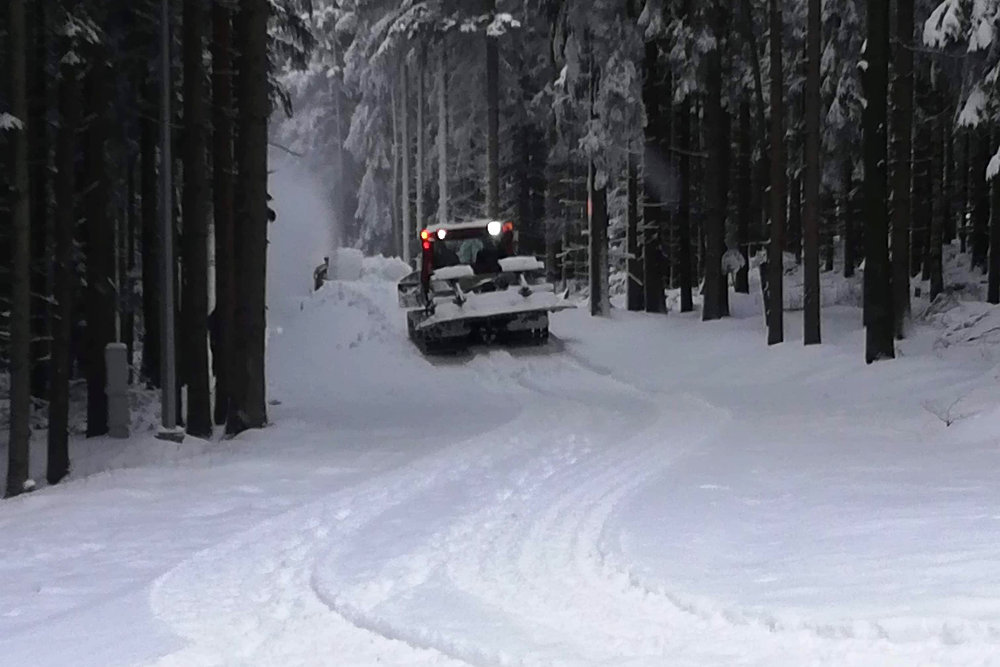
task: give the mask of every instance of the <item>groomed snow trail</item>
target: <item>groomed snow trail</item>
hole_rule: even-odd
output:
[[[152,610],[189,644],[156,663],[160,665],[734,665],[853,665],[990,664],[983,647],[998,641],[992,634],[954,646],[931,638],[901,643],[879,635],[827,632],[823,628],[781,627],[764,616],[745,615],[709,601],[696,605],[636,577],[618,549],[613,519],[653,484],[669,479],[669,471],[731,426],[729,413],[690,395],[639,390],[564,354],[557,343],[547,350],[482,351],[472,358],[428,362],[411,350],[393,321],[391,286],[336,286],[335,309],[346,303],[368,314],[345,339],[353,348],[330,363],[344,363],[363,388],[326,397],[332,410],[339,398],[355,408],[397,380],[406,386],[380,406],[392,426],[412,428],[414,442],[445,438],[403,465],[286,512],[194,556],[158,579],[151,595]],[[288,402],[299,420],[327,420],[312,384]],[[307,335],[284,342],[295,355],[319,359]],[[324,326],[329,304],[320,304],[300,331]],[[430,393],[427,376],[452,388]],[[317,368],[317,378],[337,370]]]

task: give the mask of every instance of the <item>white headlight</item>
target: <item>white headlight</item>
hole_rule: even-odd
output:
[[[488,233],[493,236],[499,236],[502,230],[502,226],[501,222],[497,221],[490,221],[487,227]]]
[[[447,232],[445,229],[439,229],[437,232],[437,237],[441,240],[445,239]]]

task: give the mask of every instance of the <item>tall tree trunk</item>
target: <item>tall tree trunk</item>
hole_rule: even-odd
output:
[[[1000,304],[1000,179],[994,178],[991,185],[993,205],[993,211],[990,222],[990,241],[987,298],[987,302],[991,304]]]
[[[929,121],[931,137],[932,170],[927,189],[932,193],[933,208],[928,236],[928,249],[925,263],[930,283],[930,297],[932,301],[943,289],[943,275],[942,258],[943,232],[947,207],[947,191],[944,185],[942,176],[945,169],[944,150],[944,127],[949,121],[941,115]]]
[[[448,186],[448,153],[447,149],[448,127],[447,80],[447,47],[446,38],[442,37],[440,42],[436,75],[437,79],[437,96],[438,116],[437,139],[438,174],[438,224],[444,224],[448,222],[449,199]]]
[[[143,299],[142,375],[148,387],[159,388],[161,383],[160,354],[160,338],[161,334],[159,277],[158,268],[161,256],[160,232],[158,222],[158,198],[155,105],[153,100],[154,92],[151,80],[147,80],[143,88],[142,107],[144,111],[139,120],[141,215],[142,238],[141,243]]]
[[[677,215],[678,259],[678,277],[681,294],[680,312],[691,312],[693,308],[693,297],[691,211],[691,101],[686,97],[680,104],[680,108],[677,116],[676,141],[679,154],[679,202]]]
[[[1000,178],[994,177],[990,183],[992,206],[989,228],[989,256],[987,290],[987,302],[991,304],[1000,304]],[[994,132],[994,146],[1000,136],[1000,128],[996,128]],[[985,178],[985,171],[980,177]]]
[[[972,160],[971,151],[971,130],[966,130],[961,132],[962,158],[960,165],[961,176],[959,188],[961,202],[958,225],[958,233],[960,241],[960,250],[963,254],[967,252],[969,224],[971,209],[971,201],[970,172]]]
[[[863,76],[863,88],[866,102],[863,115],[865,173],[864,181],[865,203],[865,260],[864,287],[866,342],[865,358],[867,363],[894,357],[894,333],[890,266],[888,248],[888,223],[886,170],[887,148],[886,142],[889,45],[889,4],[883,0],[868,0],[868,20],[867,49],[864,56],[868,64]]]
[[[726,205],[722,182],[726,132],[723,126],[726,120],[722,105],[722,60],[723,36],[721,28],[723,20],[721,0],[713,0],[708,8],[712,15],[709,21],[716,38],[716,46],[706,54],[705,130],[708,156],[704,173],[705,199],[705,235],[706,239],[702,320],[720,319],[723,315],[721,299],[723,289],[722,256],[724,250]]]
[[[187,433],[197,437],[211,437],[212,423],[208,355],[208,275],[207,166],[206,162],[207,134],[207,113],[203,65],[203,50],[205,15],[201,0],[184,0],[183,13],[184,124],[185,138],[183,145],[183,222],[182,325],[183,331],[185,376],[187,387]]]
[[[71,372],[71,346],[74,317],[74,297],[77,286],[77,277],[74,258],[74,241],[77,218],[75,201],[76,189],[76,152],[81,100],[78,69],[71,59],[63,58],[61,66],[58,97],[59,121],[56,145],[54,195],[55,193],[54,307],[50,395],[47,438],[47,481],[55,485],[69,473],[68,433],[69,401],[69,383]]]
[[[853,156],[847,155],[841,159],[842,188],[841,197],[841,213],[843,224],[843,274],[846,279],[854,276],[857,261],[856,257],[857,241],[855,228],[853,191],[854,187],[853,174]]]
[[[909,260],[910,256],[909,239],[912,212],[910,195],[911,185],[913,102],[913,55],[912,46],[914,27],[914,0],[896,0],[897,19],[896,34],[893,51],[893,63],[896,69],[892,87],[892,104],[893,108],[892,133],[894,164],[892,179],[892,268],[894,327],[896,338],[904,337],[910,315]]]
[[[954,208],[955,204],[954,180],[953,175],[955,158],[953,137],[951,129],[951,123],[941,122],[940,127],[944,149],[943,158],[944,162],[941,175],[942,181],[943,216],[942,243],[950,243],[956,237]],[[942,114],[948,116],[950,108]]]
[[[486,200],[487,216],[492,219],[497,219],[500,215],[499,186],[499,59],[497,38],[487,34],[486,41],[487,146],[487,195]],[[492,19],[496,10],[496,0],[486,0],[487,16]]]
[[[988,184],[985,180],[986,169],[989,159],[989,129],[976,128],[968,132],[974,133],[972,140],[974,147],[972,151],[971,170],[969,177],[971,181],[973,213],[972,230],[972,266],[986,272],[989,240],[990,197]]]
[[[108,71],[103,54],[97,54],[87,78],[88,93],[86,97],[91,103],[92,118],[87,132],[86,159],[87,167],[86,172],[93,180],[86,195],[87,239],[86,263],[87,267],[86,309],[87,331],[87,437],[105,435],[108,429],[107,416],[106,373],[104,354],[105,346],[114,340],[115,321],[113,283],[114,227],[108,213],[110,187],[107,162],[105,153],[109,122],[105,100],[108,93]]]
[[[238,274],[236,328],[241,334],[235,337],[241,341],[233,388],[238,387],[227,422],[227,430],[232,433],[251,428],[262,428],[267,422],[265,382],[266,274],[268,216],[267,193],[267,128],[270,106],[268,85],[267,30],[269,7],[267,0],[244,0],[236,19],[236,50],[239,54],[237,82],[238,132],[235,155],[238,175],[236,197],[240,207],[241,232],[237,246],[236,276]]]
[[[49,342],[50,314],[48,304],[50,259],[49,252],[49,224],[48,220],[49,200],[48,184],[49,178],[49,130],[46,118],[48,105],[48,28],[46,2],[32,3],[34,24],[32,32],[31,87],[28,100],[29,106],[28,124],[29,138],[31,235],[31,293],[31,350],[32,368],[31,389],[32,395],[44,398],[48,396],[49,362],[50,351]]]
[[[642,263],[640,255],[638,198],[638,172],[635,153],[630,143],[627,159],[627,200],[626,223],[626,241],[628,256],[626,263],[627,281],[626,295],[627,307],[628,311],[641,311],[644,307],[644,299],[642,279]]]
[[[124,222],[120,230],[118,290],[121,295],[119,299],[120,321],[120,341],[126,345],[126,358],[129,369],[128,378],[129,386],[134,380],[132,370],[134,363],[134,326],[135,322],[133,300],[134,293],[132,276],[135,266],[134,249],[135,231],[137,215],[135,213],[135,183],[136,161],[131,153],[125,157],[126,169],[126,203],[123,210]]]
[[[400,139],[399,104],[395,87],[390,92],[392,128],[392,157],[391,194],[391,219],[392,230],[390,248],[396,257],[402,257],[403,247],[402,239],[401,186],[400,179],[402,144]]]
[[[645,312],[666,313],[662,268],[661,233],[664,226],[666,181],[663,166],[667,156],[659,152],[663,143],[661,135],[664,120],[670,112],[669,99],[662,86],[662,74],[659,67],[659,48],[655,42],[646,42],[644,57],[643,102],[648,120],[644,131],[643,168],[643,224],[642,228],[643,246],[643,276]]]
[[[215,276],[216,304],[210,327],[214,373],[216,380],[214,420],[217,425],[225,424],[229,406],[233,359],[236,276],[234,272],[235,240],[233,158],[233,120],[235,112],[233,94],[232,15],[224,1],[216,0],[212,7],[213,40],[212,49],[213,148],[212,153],[213,177],[213,203],[215,246]]]
[[[29,475],[30,417],[31,413],[30,296],[31,221],[28,165],[30,120],[28,116],[26,69],[27,30],[23,0],[10,0],[8,7],[10,52],[11,112],[24,126],[12,130],[13,178],[12,245],[10,327],[10,415],[7,475],[5,497],[12,497],[24,491]]]
[[[737,237],[738,248],[745,262],[735,275],[735,292],[749,294],[749,231],[751,222],[753,205],[752,190],[753,183],[752,146],[753,139],[751,129],[750,103],[747,98],[750,91],[745,90],[739,106],[738,130],[737,178],[736,191]]]
[[[410,98],[408,84],[408,68],[404,58],[400,66],[400,96],[398,102],[398,107],[400,112],[401,142],[400,151],[401,161],[401,221],[402,233],[400,241],[403,261],[410,265],[411,259],[411,246],[415,237],[410,205],[410,191],[411,179],[410,172],[411,158],[410,153],[411,141],[409,125],[409,110]]]
[[[820,91],[820,44],[822,37],[821,0],[809,0],[808,9],[807,50],[805,101],[804,205],[803,218],[804,268],[804,345],[821,343],[819,234],[820,226],[820,123],[821,104]]]
[[[784,138],[784,111],[783,94],[784,90],[782,56],[782,32],[783,28],[782,7],[780,0],[769,0],[770,36],[770,91],[771,95],[770,154],[771,179],[770,188],[770,231],[765,292],[764,296],[769,346],[783,342],[783,256],[786,209],[785,195],[786,189],[786,176]]]
[[[590,295],[590,312],[592,316],[608,316],[610,312],[610,298],[608,286],[609,264],[607,195],[607,175],[600,175],[595,159],[591,158],[588,169],[587,188],[589,235],[588,267]],[[590,119],[593,124],[599,122],[596,105],[600,74],[593,55],[591,55],[589,72],[590,84]]]
[[[424,114],[425,104],[425,49],[422,43],[418,48],[417,57],[416,123],[416,157],[415,161],[416,229],[422,229],[426,224],[424,205],[424,192],[425,188],[424,177],[425,147],[424,139],[425,135],[425,118]]]

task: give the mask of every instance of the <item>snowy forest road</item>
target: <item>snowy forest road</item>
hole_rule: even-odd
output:
[[[427,360],[406,340],[392,282],[330,283],[273,327],[269,350],[273,427],[209,446],[209,454],[86,478],[15,500],[0,519],[17,550],[1,560],[6,580],[22,582],[0,598],[0,653],[21,663],[42,653],[41,664],[198,666],[219,665],[943,665],[996,664],[1000,651],[1000,594],[995,575],[999,509],[991,478],[1000,456],[990,432],[960,425],[948,430],[925,406],[957,387],[970,396],[983,376],[982,355],[942,363],[923,356],[868,370],[855,357],[855,311],[834,314],[824,350],[762,351],[749,328],[758,317],[736,317],[709,329],[691,320],[623,315],[592,321],[584,312],[559,314],[553,322],[558,341],[549,348],[479,349],[466,357]]]

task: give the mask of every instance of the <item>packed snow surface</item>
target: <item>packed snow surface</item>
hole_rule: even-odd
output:
[[[553,315],[554,340],[542,348],[480,349],[459,357],[425,358],[408,342],[396,299],[393,264],[384,259],[357,282],[328,282],[270,337],[269,356],[272,427],[214,443],[174,445],[143,436],[128,443],[135,456],[116,468],[0,503],[0,657],[9,665],[726,665],[1000,665],[1000,503],[995,476],[1000,463],[1000,401],[996,393],[999,319],[997,308],[955,301],[927,312],[895,361],[865,366],[858,308],[825,308],[823,346],[803,348],[798,313],[787,314],[788,343],[766,348],[757,298],[734,298],[732,319],[704,324],[693,315],[649,316],[616,312],[610,319],[590,319],[583,308]]]

